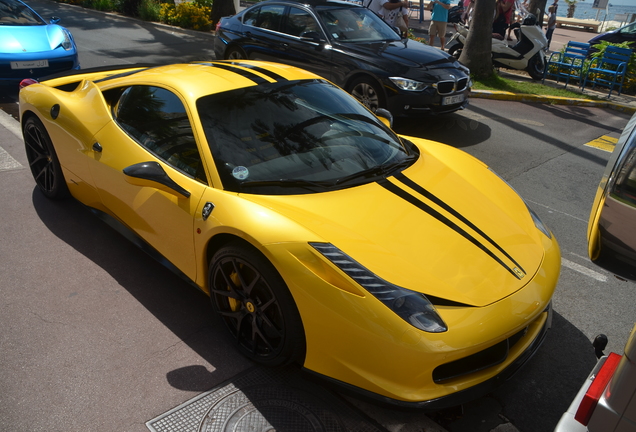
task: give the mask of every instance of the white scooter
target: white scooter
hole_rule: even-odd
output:
[[[519,40],[515,45],[510,46],[503,40],[496,38],[492,38],[492,57],[493,65],[510,69],[525,70],[535,80],[539,80],[543,78],[545,63],[545,58],[544,49],[547,45],[547,40],[545,35],[538,23],[535,15],[527,14],[519,29]],[[457,31],[452,37],[446,45],[447,52],[458,59],[464,46],[469,29],[465,26],[460,24],[455,25]]]

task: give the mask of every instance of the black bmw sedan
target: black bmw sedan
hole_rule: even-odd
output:
[[[345,89],[374,111],[379,107],[388,109],[395,116],[412,116],[453,112],[466,106],[471,86],[468,69],[460,64],[451,56],[439,49],[408,39],[402,39],[396,31],[370,10],[352,3],[326,0],[268,0],[248,8],[233,16],[223,18],[218,22],[214,48],[217,59],[247,59],[272,61],[299,67],[318,74]]]

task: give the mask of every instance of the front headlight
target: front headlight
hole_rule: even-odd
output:
[[[542,221],[536,213],[526,204],[526,205],[536,227],[538,229],[543,233],[549,238],[551,239],[552,237],[552,233]]]
[[[399,88],[406,91],[421,91],[427,88],[428,86],[427,84],[422,82],[404,78],[398,77],[390,77],[389,79]]]
[[[64,38],[61,44],[62,47],[67,51],[71,49],[73,45],[72,42],[71,37],[67,30],[65,28],[63,31]]]
[[[406,322],[421,330],[432,333],[439,333],[447,331],[447,327],[429,300],[422,294],[392,284],[378,277],[333,245],[328,243],[308,243],[314,248],[371,294],[379,300]]]

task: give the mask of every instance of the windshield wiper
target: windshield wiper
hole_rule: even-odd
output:
[[[313,181],[301,179],[280,179],[276,180],[261,180],[247,181],[240,184],[240,188],[276,186],[283,187],[299,187],[311,190],[322,190],[327,189],[335,185],[335,182],[317,181]]]
[[[362,178],[368,178],[380,176],[385,178],[395,172],[399,169],[408,167],[417,159],[417,155],[411,155],[399,161],[387,164],[379,165],[338,179],[335,184],[338,185],[354,180]]]

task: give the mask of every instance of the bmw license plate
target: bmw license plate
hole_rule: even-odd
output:
[[[458,94],[460,95],[447,96],[442,99],[442,105],[451,105],[463,102],[465,98],[465,94]]]
[[[24,61],[11,61],[11,69],[25,69],[40,68],[44,68],[49,67],[48,60],[44,60]]]

